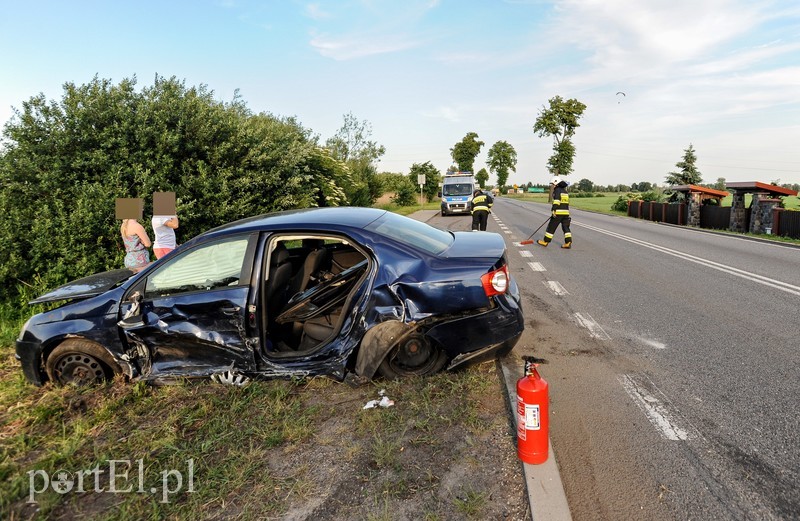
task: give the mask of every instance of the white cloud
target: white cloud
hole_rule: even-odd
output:
[[[418,46],[417,42],[405,40],[402,35],[389,37],[384,35],[362,34],[355,34],[336,37],[328,35],[321,35],[313,37],[309,43],[315,49],[323,56],[339,61],[345,61],[370,56],[398,52]]]
[[[316,20],[322,20],[327,19],[332,17],[331,13],[325,10],[317,3],[310,3],[305,6],[305,14],[310,18]]]
[[[441,119],[452,122],[460,122],[461,120],[458,110],[452,107],[446,106],[438,107],[432,111],[424,111],[421,113],[423,117],[434,119]]]

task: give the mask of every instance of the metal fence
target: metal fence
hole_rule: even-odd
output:
[[[773,231],[778,235],[795,239],[800,239],[800,211],[775,210],[775,221],[776,225]]]
[[[731,207],[723,207],[711,205],[702,205],[700,208],[700,228],[713,229],[730,229],[730,219]]]
[[[627,216],[678,225],[687,225],[687,203],[660,203],[649,201],[628,201]],[[773,216],[773,234],[800,240],[800,211],[785,210],[780,208],[775,208]],[[705,204],[700,206],[700,228],[726,230],[730,229],[730,221],[731,207],[723,207]],[[751,218],[751,208],[745,208],[744,230],[749,230]]]
[[[665,222],[671,224],[682,225],[686,225],[686,203],[661,203],[649,201],[630,201],[628,207],[628,216],[645,219],[657,222]]]

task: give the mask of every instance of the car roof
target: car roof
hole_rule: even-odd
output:
[[[386,214],[386,210],[364,207],[326,207],[324,208],[311,208],[281,211],[247,218],[232,222],[207,231],[200,235],[205,238],[220,235],[228,235],[233,233],[285,228],[306,229],[343,230],[347,228],[355,228],[362,229],[375,220]]]

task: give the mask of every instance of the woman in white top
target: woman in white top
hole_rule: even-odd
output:
[[[152,219],[152,225],[155,236],[153,247],[154,254],[158,260],[177,247],[175,231],[179,226],[179,221],[176,215],[166,216],[161,216],[154,216]]]

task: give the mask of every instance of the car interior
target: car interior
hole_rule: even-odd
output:
[[[330,340],[340,328],[344,309],[349,296],[367,271],[368,264],[367,257],[344,238],[333,237],[286,235],[270,239],[268,268],[264,288],[266,335],[266,356],[293,356],[314,350]]]

